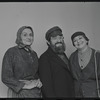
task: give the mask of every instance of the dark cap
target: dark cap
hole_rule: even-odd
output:
[[[74,38],[80,35],[81,35],[87,40],[85,41],[89,41],[89,40],[85,34],[84,32],[80,31],[76,32],[71,36],[71,39],[74,46],[73,40]]]
[[[87,41],[89,40],[86,36],[84,32],[78,31],[79,32],[75,32],[71,37],[72,42],[73,40],[76,36],[82,35]]]
[[[62,29],[57,26],[55,26],[51,28],[47,31],[45,36],[46,40],[50,41],[50,37],[54,37],[58,35],[63,36],[62,31]]]

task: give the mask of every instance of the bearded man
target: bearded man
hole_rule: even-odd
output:
[[[65,53],[64,54],[65,50],[65,46],[64,39],[62,32],[62,29],[60,27],[56,26],[53,27],[47,31],[45,37],[47,41],[48,49],[40,56],[39,61],[39,73],[40,79],[43,85],[42,87],[42,91],[43,97],[56,97],[54,98],[62,97],[60,98],[65,97],[74,97],[74,93],[73,78],[70,71],[69,61]]]

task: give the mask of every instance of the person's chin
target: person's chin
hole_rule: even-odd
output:
[[[33,43],[26,43],[27,46],[28,44],[28,46],[32,44]]]
[[[80,49],[78,50],[81,50],[83,48],[80,46],[76,48]]]

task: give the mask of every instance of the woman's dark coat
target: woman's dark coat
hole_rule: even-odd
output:
[[[71,74],[68,68],[69,66],[69,64],[65,64],[63,60],[53,52],[53,50],[49,47],[47,51],[40,56],[39,63],[39,72],[40,78],[42,82],[43,86],[42,88],[43,96],[46,97],[73,97],[74,95],[73,83],[73,79]],[[67,60],[69,59],[66,56]]]
[[[81,69],[78,62],[78,52],[77,50],[71,54],[70,58],[71,70],[74,78],[75,92],[75,96],[78,97],[97,97],[97,90],[96,81],[95,66],[94,54],[95,50],[93,48],[92,50],[92,54],[89,62],[86,67],[82,70]],[[99,88],[100,86],[100,52],[97,52],[96,55],[97,66],[97,70],[99,82]]]
[[[29,52],[27,51],[23,48],[19,48],[18,46],[14,46],[14,47],[9,48],[5,54],[3,59],[2,66],[2,76],[1,74],[2,81],[9,89],[9,91],[8,96],[11,97],[18,98],[16,97],[22,98],[27,97],[31,98],[32,97],[36,97],[37,89],[22,89],[25,84],[26,83],[24,83],[18,80],[33,80],[38,78],[38,72],[37,74],[38,68],[38,57],[35,51]]]

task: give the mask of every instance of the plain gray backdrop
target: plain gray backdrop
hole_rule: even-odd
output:
[[[33,28],[35,36],[34,37],[34,42],[32,46],[33,49],[37,52],[38,56],[39,57],[47,48],[45,37],[45,34],[48,29],[56,25],[62,28],[62,32],[63,32],[65,38],[66,48],[66,53],[69,58],[70,54],[76,49],[73,46],[70,38],[73,33],[77,31],[81,31],[85,32],[88,38],[90,39],[89,44],[92,47],[98,50],[100,50],[100,7],[100,3],[98,2],[54,2],[32,2],[24,3],[26,2],[21,3],[17,2],[16,3],[12,2],[6,2],[4,3],[0,3],[0,77],[1,75],[2,61],[4,54],[8,48],[12,47],[12,46],[16,45],[15,43],[17,30],[23,25],[29,25]],[[0,79],[0,97],[5,98],[7,95],[7,88],[1,81],[1,76]]]

